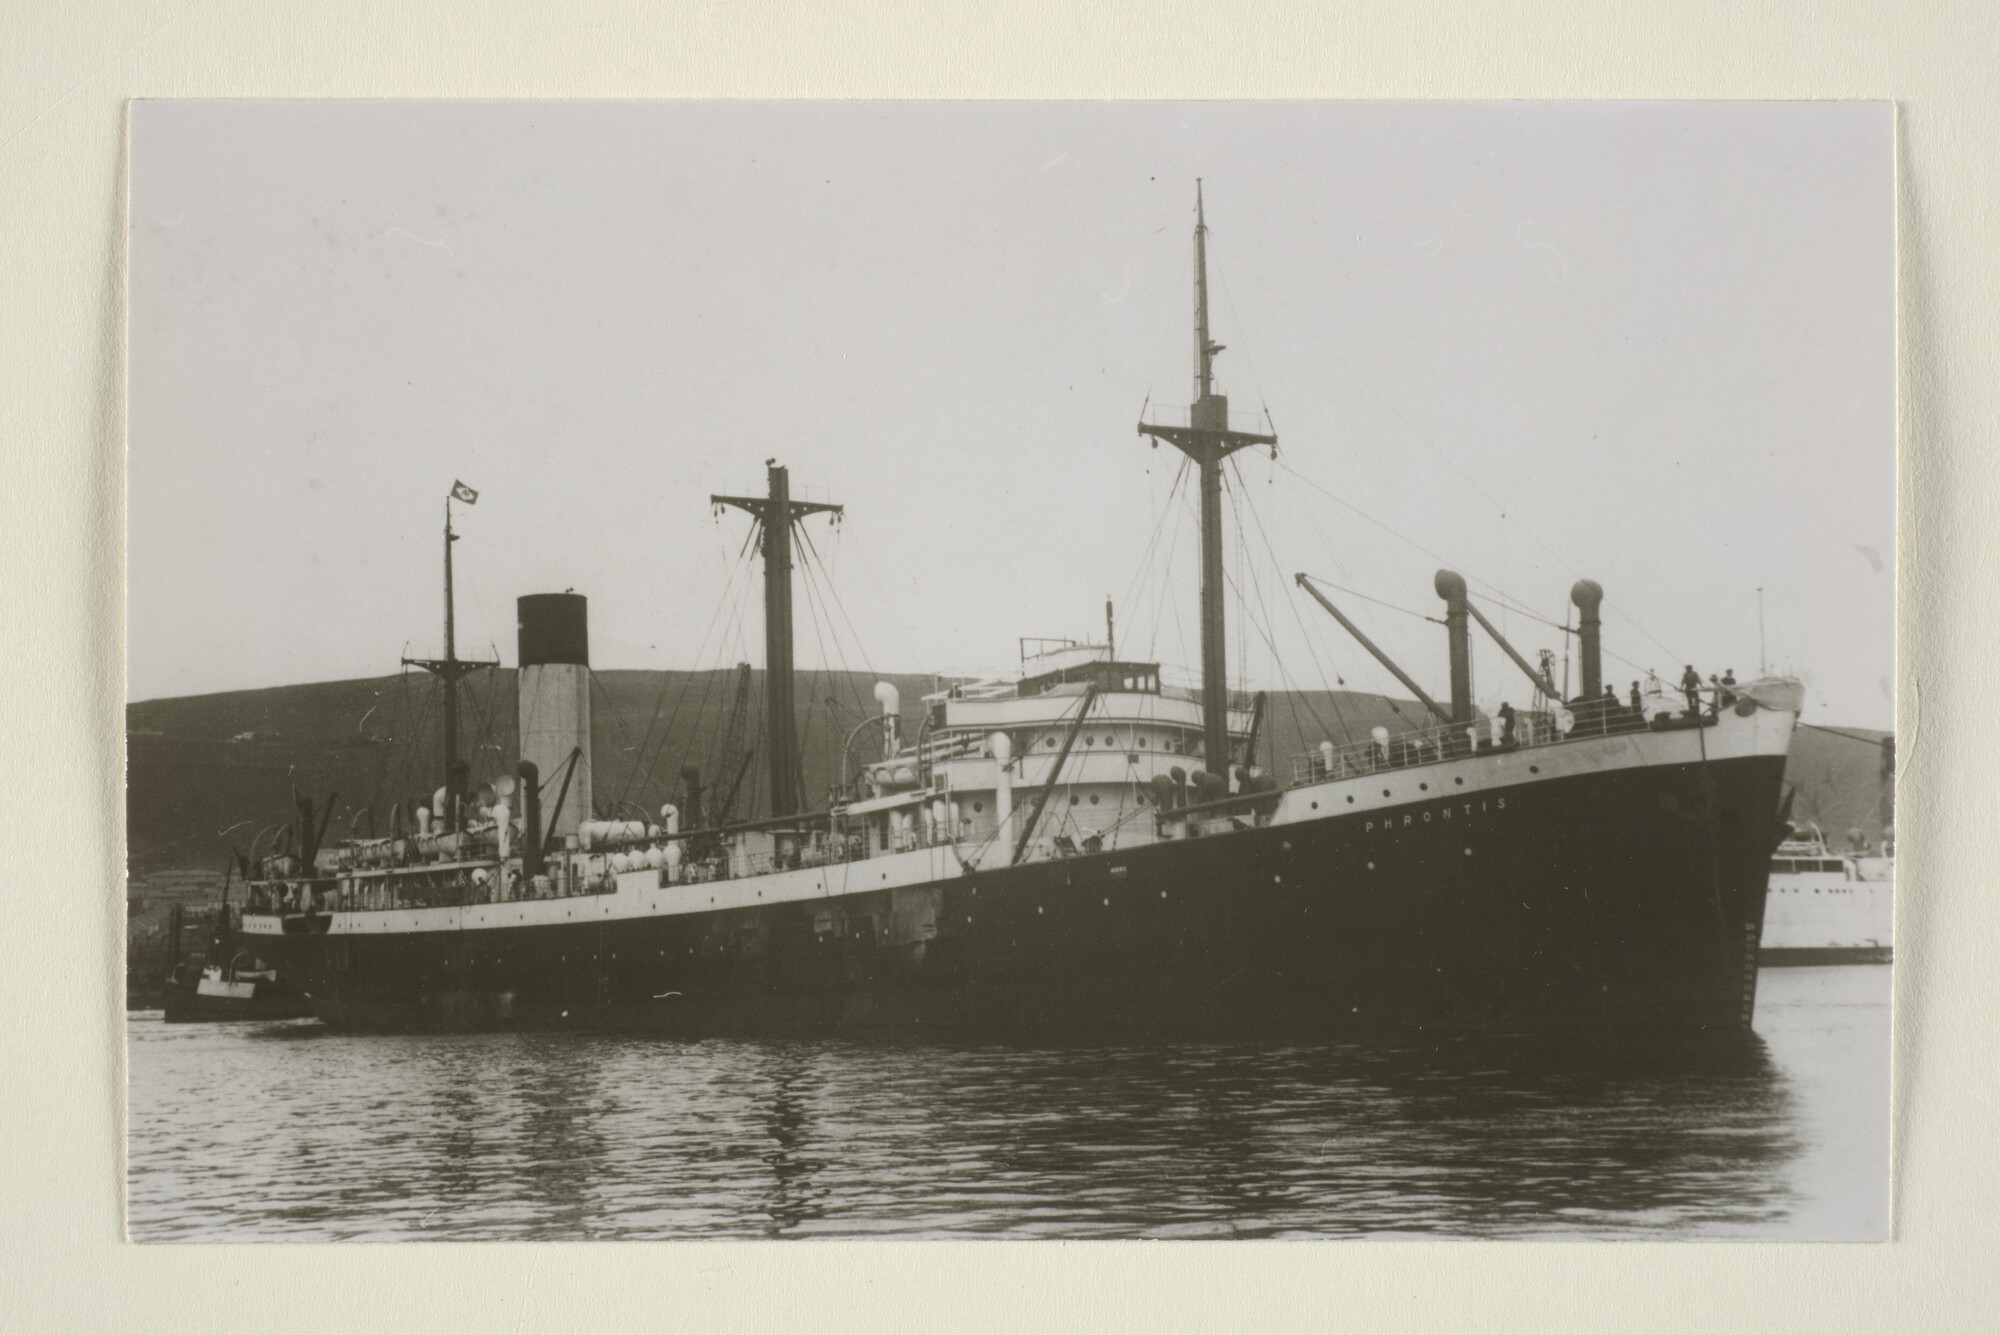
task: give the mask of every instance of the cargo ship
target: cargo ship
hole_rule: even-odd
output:
[[[1796,680],[1770,677],[1674,710],[1602,694],[1598,584],[1572,588],[1582,689],[1572,698],[1503,638],[1453,571],[1437,572],[1451,677],[1448,701],[1432,700],[1303,573],[1296,582],[1421,702],[1421,721],[1287,757],[1263,756],[1265,699],[1232,691],[1226,676],[1223,463],[1241,449],[1277,448],[1276,436],[1234,429],[1213,380],[1204,217],[1196,195],[1193,402],[1182,421],[1139,420],[1138,434],[1180,451],[1199,480],[1201,673],[1191,688],[1107,644],[1054,646],[1001,673],[940,681],[908,738],[897,690],[883,682],[872,752],[822,806],[804,800],[793,711],[792,583],[795,530],[840,506],[794,499],[787,469],[770,461],[764,495],[709,498],[753,519],[764,574],[767,816],[734,822],[693,770],[659,811],[600,810],[593,801],[587,600],[572,592],[518,599],[519,768],[474,787],[456,740],[456,683],[491,664],[456,658],[452,622],[452,504],[477,500],[461,485],[445,503],[445,656],[406,662],[438,677],[444,708],[442,782],[426,801],[396,803],[381,837],[321,843],[326,817],[308,796],[255,856],[242,936],[333,1025],[362,1029],[573,1028],[703,1034],[967,1031],[1155,1036],[1334,1031],[1376,1025],[1483,1029],[1624,1026],[1738,1032],[1752,1024],[1765,894],[1786,752],[1803,696]],[[1534,686],[1532,707],[1485,718],[1472,705],[1470,636],[1476,623]]]

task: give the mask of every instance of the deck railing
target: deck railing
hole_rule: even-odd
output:
[[[1530,749],[1612,734],[1647,731],[1650,726],[1643,714],[1626,706],[1592,702],[1557,711],[1516,711],[1510,729],[1502,718],[1493,717],[1462,724],[1437,724],[1380,738],[1374,737],[1331,748],[1323,748],[1295,755],[1292,760],[1292,781],[1296,784],[1362,776],[1494,751]]]

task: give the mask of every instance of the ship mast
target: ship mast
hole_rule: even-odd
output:
[[[456,657],[452,545],[459,538],[452,529],[452,501],[476,504],[477,492],[456,480],[445,501],[444,546],[444,656],[440,659],[402,659],[404,666],[416,666],[439,678],[443,694],[443,741],[446,799],[443,820],[446,834],[457,831],[459,802],[466,788],[464,767],[458,757],[457,681],[475,671],[499,666],[497,660],[461,660]]]
[[[1204,764],[1212,774],[1226,775],[1228,763],[1226,644],[1224,613],[1225,588],[1221,520],[1222,461],[1254,443],[1276,447],[1276,436],[1229,430],[1227,397],[1213,392],[1213,358],[1225,348],[1210,339],[1206,263],[1206,227],[1200,183],[1198,179],[1195,248],[1195,397],[1187,427],[1139,422],[1138,433],[1173,445],[1195,462],[1199,472],[1201,540],[1201,634]]]
[[[838,517],[843,513],[842,505],[791,500],[787,469],[767,459],[768,494],[763,498],[711,495],[711,504],[742,509],[759,524],[765,569],[766,709],[766,747],[770,784],[771,817],[783,819],[801,810],[801,782],[794,717],[792,583],[792,526],[807,515],[826,511]]]

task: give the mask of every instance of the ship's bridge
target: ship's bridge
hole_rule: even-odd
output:
[[[926,697],[926,730],[918,752],[930,795],[947,797],[952,825],[960,838],[985,842],[999,833],[996,819],[1002,807],[1030,801],[1062,763],[1039,844],[1063,835],[1076,844],[1150,842],[1153,832],[1146,810],[1153,777],[1203,769],[1203,721],[1199,690],[1172,680],[1157,662],[1118,659],[1102,646],[1068,646],[1029,659],[1010,673],[964,679]],[[1253,714],[1249,697],[1231,697],[1228,719],[1232,767],[1248,757]],[[1078,707],[1094,689],[1088,715],[1078,720]],[[1005,759],[996,755],[995,739],[1005,737]],[[998,795],[1003,786],[1016,796],[1003,804]]]

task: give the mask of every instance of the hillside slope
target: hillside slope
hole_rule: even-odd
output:
[[[395,798],[426,794],[438,784],[441,727],[435,687],[423,676],[405,675],[136,702],[128,706],[128,867],[134,877],[169,868],[221,868],[231,847],[247,848],[260,829],[288,818],[293,789],[321,800],[337,793],[329,835],[367,828]],[[737,684],[733,670],[709,672],[603,671],[594,676],[595,794],[602,810],[626,801],[653,812],[678,789],[681,765],[696,762],[718,797],[740,767],[745,777],[732,809],[740,817],[767,809],[758,761],[743,766],[743,752],[761,734],[763,683],[754,670],[734,751],[722,748]],[[1787,778],[1798,788],[1794,817],[1815,819],[1832,836],[1857,825],[1878,834],[1886,812],[1880,750],[1859,729],[1837,733],[1807,728],[1798,733]],[[1260,754],[1280,778],[1289,778],[1290,757],[1329,739],[1343,744],[1379,724],[1399,730],[1419,715],[1418,706],[1373,694],[1317,691],[1274,695]],[[839,778],[842,743],[855,726],[875,714],[872,676],[813,672],[799,674],[796,706],[807,795],[816,803]],[[478,780],[511,770],[517,756],[515,673],[505,668],[473,678],[462,690],[462,750]],[[906,736],[914,736],[931,678],[897,674]],[[872,731],[856,744],[858,755],[870,751]]]

